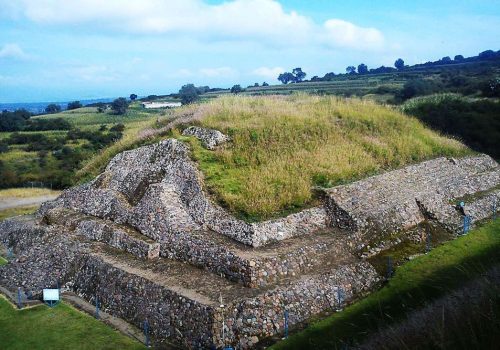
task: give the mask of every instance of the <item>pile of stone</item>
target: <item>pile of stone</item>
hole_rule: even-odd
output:
[[[406,230],[428,219],[451,229],[460,215],[449,203],[473,195],[465,208],[476,217],[487,218],[489,202],[498,195],[499,167],[490,157],[482,156],[453,160],[441,158],[327,190],[323,205],[278,219],[251,224],[236,218],[212,201],[203,190],[203,182],[185,144],[173,139],[118,154],[102,174],[87,184],[67,190],[56,200],[43,205],[35,217],[18,217],[0,223],[0,242],[15,251],[15,259],[0,269],[0,285],[14,291],[19,287],[37,296],[43,288],[61,284],[92,303],[97,296],[107,312],[139,326],[147,319],[153,335],[158,339],[166,339],[192,349],[231,344],[243,349],[250,348],[262,338],[284,332],[284,311],[288,312],[290,326],[297,324],[319,313],[337,309],[374,289],[381,280],[374,268],[362,257],[361,250],[371,241],[393,231]],[[217,134],[192,129],[191,134],[204,139],[210,147],[220,144]]]

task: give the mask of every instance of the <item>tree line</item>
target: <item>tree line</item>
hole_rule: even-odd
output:
[[[356,66],[352,65],[346,67],[346,75],[351,75],[379,74],[396,72],[427,67],[435,67],[445,65],[461,64],[465,63],[476,62],[500,59],[500,51],[486,50],[477,55],[466,58],[462,55],[457,55],[453,58],[446,56],[436,61],[430,61],[422,64],[418,64],[411,66],[406,65],[402,58],[398,58],[394,63],[394,67],[389,67],[381,66],[377,68],[369,69],[367,65],[363,63]],[[277,79],[284,84],[302,82],[307,74],[300,68],[296,68],[291,72],[285,72],[280,74]],[[336,74],[333,72],[328,72],[322,77],[314,76],[309,80],[313,82],[320,81],[328,81],[339,75],[343,75],[342,73]]]

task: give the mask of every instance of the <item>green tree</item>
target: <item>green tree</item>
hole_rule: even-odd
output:
[[[366,74],[368,73],[368,69],[367,65],[366,65],[362,63],[359,65],[358,66],[358,74]]]
[[[82,107],[82,103],[81,105],[80,101],[74,101],[69,103],[68,102],[67,110],[72,110],[77,109]]]
[[[111,104],[111,108],[114,112],[114,113],[118,115],[121,115],[125,114],[129,105],[129,104],[126,98],[122,97],[115,99]]]
[[[399,58],[395,61],[394,66],[399,70],[400,70],[404,69],[405,65],[404,60],[400,58]]]
[[[349,74],[356,74],[356,67],[352,66],[348,66],[346,69],[346,72]]]
[[[294,82],[300,82],[305,78],[307,74],[305,72],[301,71],[303,70],[299,67],[293,69],[292,73],[294,77]]]
[[[182,86],[180,90],[179,91],[179,95],[181,99],[182,104],[189,104],[194,102],[198,100],[199,98],[199,92],[197,88],[192,84],[187,84],[183,86]]]
[[[57,113],[61,111],[61,106],[53,103],[51,104],[50,104],[45,108],[45,112],[49,114],[52,114]]]
[[[335,77],[335,73],[333,72],[328,72],[330,73],[326,73],[322,79],[326,81],[330,81],[331,80]]]
[[[130,94],[130,96],[129,96],[131,101],[132,101],[136,100],[138,96],[135,94]]]
[[[285,73],[280,74],[277,79],[284,84],[288,84],[289,82],[293,82],[295,81],[295,77],[292,73],[288,72],[283,72]]]
[[[236,94],[237,94],[244,91],[240,85],[238,84],[239,85],[234,85],[231,89],[231,93]]]

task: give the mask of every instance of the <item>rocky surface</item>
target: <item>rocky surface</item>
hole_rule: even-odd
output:
[[[308,209],[279,219],[251,224],[235,218],[204,194],[202,177],[191,160],[188,147],[178,140],[167,140],[119,154],[109,164],[104,172],[91,182],[65,191],[59,198],[42,206],[35,217],[20,217],[0,222],[0,243],[14,250],[14,259],[0,269],[0,285],[12,291],[19,287],[39,297],[43,288],[62,285],[92,303],[97,296],[106,312],[139,326],[147,319],[154,337],[171,340],[187,348],[207,348],[213,345],[232,344],[242,349],[250,348],[264,337],[284,333],[284,310],[288,311],[291,326],[322,312],[334,310],[375,288],[381,279],[365,258],[393,246],[392,233],[406,232],[405,239],[411,239],[416,225],[426,220],[454,232],[459,228],[463,216],[452,206],[457,199],[465,201],[467,214],[478,220],[491,216],[493,201],[499,197],[499,166],[490,157],[482,156],[453,160],[441,158],[327,190],[323,206]],[[226,340],[222,339],[223,320]]]
[[[98,297],[102,309],[111,314],[124,319],[140,327],[144,320],[148,320],[152,335],[160,339],[167,338],[189,348],[207,348],[213,345],[222,346],[222,319],[224,318],[226,342],[244,349],[250,347],[263,337],[283,332],[283,313],[285,309],[289,311],[291,325],[305,320],[319,312],[333,309],[350,302],[376,286],[380,279],[371,265],[352,257],[345,256],[329,266],[325,264],[312,273],[288,279],[267,288],[251,289],[183,263],[168,259],[141,259],[105,244],[89,240],[84,236],[71,234],[66,226],[40,224],[16,218],[2,224],[0,232],[1,241],[8,244],[10,238],[19,243],[16,247],[16,259],[0,269],[0,284],[13,292],[20,286],[24,294],[28,291],[36,297],[40,297],[42,288],[60,286],[71,290],[93,304]],[[45,232],[35,241],[25,237],[24,232],[28,232],[39,230]],[[15,226],[16,234],[8,230]],[[220,309],[220,299],[226,307]]]
[[[205,148],[212,150],[217,146],[230,141],[230,139],[228,136],[217,130],[204,128],[195,126],[191,126],[183,130],[182,135],[189,136],[193,136],[200,140]]]
[[[323,208],[314,208],[279,219],[260,223],[249,224],[232,216],[219,206],[211,201],[203,191],[203,183],[194,163],[190,160],[187,146],[176,140],[170,139],[154,145],[142,147],[132,151],[123,152],[115,157],[106,168],[105,172],[89,183],[66,191],[55,201],[43,205],[38,215],[47,216],[52,209],[65,208],[88,215],[111,220],[119,224],[128,224],[143,234],[157,241],[169,241],[173,236],[198,231],[212,231],[229,237],[247,245],[257,247],[275,241],[310,233],[326,228],[326,214]]]
[[[327,195],[326,208],[330,222],[333,226],[337,226],[367,233],[399,231],[410,228],[427,219],[437,220],[451,230],[457,230],[461,225],[461,215],[454,209],[452,204],[457,198],[493,189],[500,184],[500,167],[493,159],[485,155],[454,160],[452,159],[440,158],[392,171],[347,185],[333,188],[326,191]],[[478,216],[484,218],[486,213],[478,214],[481,210],[477,207],[492,207],[486,202],[477,202],[473,207]]]

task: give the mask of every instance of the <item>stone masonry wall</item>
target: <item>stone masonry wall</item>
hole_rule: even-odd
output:
[[[114,221],[119,224],[128,224],[153,239],[160,241],[165,234],[206,230],[210,230],[227,236],[250,246],[261,246],[270,242],[309,233],[326,227],[326,217],[323,208],[314,208],[280,219],[254,224],[250,224],[235,218],[220,207],[210,201],[203,191],[201,178],[194,164],[189,157],[189,151],[184,144],[176,140],[170,139],[151,146],[146,146],[119,154],[108,165],[105,172],[89,183],[66,191],[55,201],[44,205],[40,210],[39,216],[44,216],[51,210],[62,207],[93,216]]]
[[[450,229],[455,229],[460,221],[460,216],[450,203],[453,199],[467,195],[471,195],[494,188],[500,185],[500,168],[496,162],[488,156],[484,155],[458,159],[452,159],[440,158],[392,171],[347,185],[326,190],[327,198],[325,205],[331,225],[347,228],[355,231],[370,232],[387,232],[404,230],[414,226],[423,221],[426,217],[437,220]]]

